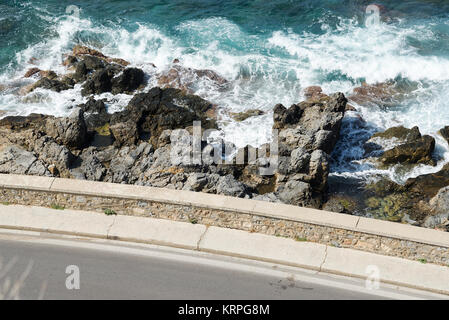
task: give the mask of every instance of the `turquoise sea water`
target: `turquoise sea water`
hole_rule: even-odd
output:
[[[123,1],[119,0],[81,1],[34,0],[30,1],[1,0],[0,5],[0,85],[7,86],[6,90],[0,91],[0,109],[12,114],[26,114],[37,112],[61,115],[68,114],[70,106],[82,102],[78,88],[59,94],[43,91],[24,97],[17,95],[13,89],[29,82],[21,77],[31,66],[30,58],[39,68],[65,72],[61,64],[64,55],[76,44],[80,43],[94,47],[109,55],[123,58],[151,74],[165,70],[173,59],[179,58],[186,67],[214,70],[232,82],[229,91],[218,90],[206,83],[197,83],[196,93],[219,105],[222,109],[236,112],[251,108],[260,108],[268,113],[264,116],[249,119],[243,123],[225,122],[221,125],[227,138],[239,145],[263,143],[270,138],[271,110],[276,103],[288,105],[302,101],[302,89],[310,85],[319,85],[328,93],[339,91],[348,94],[363,82],[373,83],[394,80],[408,88],[407,97],[391,107],[359,107],[357,114],[351,113],[346,116],[341,142],[333,156],[333,175],[366,176],[380,172],[363,161],[362,141],[373,132],[395,125],[419,126],[422,132],[436,136],[437,129],[449,124],[449,0],[402,0],[375,1],[380,9],[380,24],[366,25],[366,8],[372,1],[300,0],[217,0]],[[437,168],[421,166],[404,175],[391,170],[385,173],[399,181],[421,173],[435,171],[449,160],[447,144],[437,137],[437,153],[441,158]],[[111,97],[110,111],[125,107],[130,96]],[[66,11],[68,6],[76,6],[79,10]],[[153,70],[148,63],[154,63],[158,70]],[[356,121],[360,115],[366,122]]]

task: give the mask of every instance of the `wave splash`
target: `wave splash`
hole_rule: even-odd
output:
[[[32,81],[22,77],[26,70],[37,65],[40,69],[64,73],[68,72],[62,64],[63,56],[79,43],[97,48],[107,55],[123,58],[150,74],[149,87],[156,85],[154,73],[166,71],[177,57],[185,67],[197,69],[210,69],[230,80],[232,84],[225,90],[219,90],[200,82],[194,92],[229,112],[240,112],[251,109],[261,109],[267,114],[237,122],[223,114],[221,125],[225,137],[240,147],[250,144],[256,146],[270,141],[272,122],[272,109],[278,102],[288,106],[304,99],[302,89],[311,85],[320,85],[326,93],[341,91],[348,95],[363,82],[379,83],[391,80],[412,82],[413,86],[405,98],[390,108],[357,106],[357,113],[349,112],[344,121],[341,140],[333,157],[333,171],[335,175],[363,177],[385,174],[399,182],[422,173],[434,172],[449,160],[449,152],[446,142],[437,137],[437,153],[441,159],[436,167],[420,166],[408,173],[399,175],[394,170],[380,171],[363,161],[362,144],[372,133],[395,125],[418,126],[423,134],[437,136],[436,132],[449,123],[449,113],[445,112],[449,104],[449,57],[425,54],[419,44],[434,41],[437,36],[435,25],[424,22],[411,25],[401,21],[368,28],[359,24],[356,19],[341,19],[335,28],[322,21],[320,34],[304,32],[299,34],[287,29],[250,35],[236,24],[224,18],[212,18],[183,22],[170,30],[148,23],[133,23],[126,27],[118,25],[99,25],[88,19],[80,19],[69,16],[55,17],[46,16],[53,21],[52,37],[30,46],[16,55],[15,67],[9,66],[0,76],[0,84],[7,88],[0,93],[0,108],[9,114],[24,115],[32,113],[48,113],[58,116],[66,115],[73,105],[84,103],[86,99],[80,96],[80,87],[58,93],[40,89],[27,96],[17,95],[18,88]],[[119,110],[127,105],[132,96],[104,94],[95,98],[109,98],[109,111]],[[445,25],[449,21],[439,21]],[[363,123],[358,123],[361,116]]]

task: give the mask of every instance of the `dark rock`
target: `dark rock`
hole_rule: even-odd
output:
[[[289,109],[285,108],[282,104],[279,104],[274,107],[274,124],[273,129],[279,129],[287,127],[291,125],[297,124],[303,112],[303,110],[297,105],[292,105]]]
[[[75,72],[73,75],[73,79],[78,82],[81,82],[86,80],[89,73],[89,70],[88,70],[84,61],[80,61],[82,62],[77,63]]]
[[[126,68],[122,74],[112,79],[112,94],[126,93],[130,93],[137,89],[141,85],[143,84],[144,80],[144,73],[141,69],[133,68]]]
[[[411,142],[417,140],[422,137],[418,127],[416,126],[410,129],[406,128],[402,126],[397,126],[399,127],[394,127],[390,128],[383,132],[379,132],[374,134],[371,138],[393,139],[394,138],[402,142]]]
[[[90,79],[86,81],[81,92],[83,96],[94,94],[99,94],[111,91],[112,86],[111,77],[107,70],[102,69],[94,73]]]
[[[322,209],[326,211],[336,212],[337,213],[341,213],[352,214],[355,210],[357,205],[355,201],[352,199],[348,197],[342,196],[333,196],[324,204]]]
[[[63,66],[70,67],[75,66],[78,61],[78,59],[74,56],[73,55],[69,55],[63,62]]]
[[[34,67],[32,68],[31,68],[26,72],[24,76],[25,78],[29,78],[34,75],[40,72],[42,70],[38,69],[40,68]]]
[[[55,139],[59,144],[63,144],[69,148],[82,148],[85,144],[87,140],[87,130],[86,125],[84,119],[84,113],[80,108],[76,108],[69,117],[65,118],[47,119],[46,127],[45,129],[47,134]]]
[[[154,147],[157,147],[159,135],[165,130],[170,129],[170,130],[192,126],[195,120],[201,121],[202,129],[216,128],[215,121],[207,119],[206,112],[212,107],[211,103],[196,96],[186,94],[177,89],[167,89],[153,88],[147,93],[136,94],[133,98],[125,111],[112,115],[111,124],[115,125],[116,123],[123,122],[130,120],[137,126],[139,135],[144,134],[148,134]],[[135,131],[133,127],[133,137]]]
[[[439,130],[439,134],[449,143],[449,126],[445,126],[445,127]]]
[[[434,160],[432,158],[432,154],[434,150],[435,146],[435,141],[433,137],[426,135],[414,141],[402,144],[384,152],[384,154],[380,157],[380,161],[385,165],[395,164],[399,163],[404,164],[418,164],[422,163],[427,164],[434,164]]]
[[[73,88],[73,86],[58,80],[53,80],[46,77],[44,77],[31,86],[29,90],[28,89],[28,93],[33,91],[38,88],[41,88],[59,92]]]
[[[118,122],[110,125],[110,130],[118,146],[125,145],[132,145],[136,143],[139,137],[138,129],[137,124],[134,120],[130,120],[126,122]],[[111,120],[112,123],[115,120]]]
[[[106,106],[103,100],[89,99],[85,104],[77,106],[83,110],[84,114],[85,121],[88,131],[95,131],[102,135],[110,135],[109,130],[105,130],[106,125],[108,128],[111,115],[107,113]]]
[[[279,193],[279,198],[285,203],[301,206],[308,206],[312,197],[312,191],[311,187],[308,183],[301,181],[293,180],[289,180],[282,189]]]
[[[27,116],[10,116],[0,119],[0,128],[5,128],[9,129],[13,131],[21,131],[26,129],[35,128],[40,128],[45,125],[46,121],[49,117],[45,115],[39,114],[34,114],[34,113]]]
[[[94,56],[87,55],[82,58],[82,62],[83,63],[87,70],[92,70],[90,71],[102,69],[106,67],[106,64],[104,60],[95,56]]]
[[[238,113],[230,113],[231,117],[235,120],[240,122],[246,120],[246,119],[251,117],[258,116],[265,114],[263,111],[255,109],[251,109],[246,111]]]
[[[87,103],[79,106],[83,111],[85,113],[97,113],[101,114],[106,113],[106,107],[104,101],[102,100],[89,99]]]

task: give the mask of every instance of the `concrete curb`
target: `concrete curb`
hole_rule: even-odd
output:
[[[274,263],[360,278],[366,278],[369,274],[369,267],[374,266],[379,270],[380,282],[449,295],[449,267],[430,264],[343,248],[337,248],[321,244],[300,241],[237,230],[206,226],[167,220],[125,216],[107,216],[103,214],[73,210],[57,210],[45,208],[12,205],[8,206],[0,205],[0,228],[43,232],[154,244],[195,250]]]

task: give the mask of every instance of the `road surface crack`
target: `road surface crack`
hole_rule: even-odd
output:
[[[356,228],[357,228],[360,221],[361,217],[358,217],[355,227]]]
[[[199,251],[200,251],[200,244],[208,230],[209,226],[205,226],[206,228],[205,230],[201,235],[197,243],[197,247],[196,250]]]
[[[107,229],[106,238],[108,239],[110,238],[110,234],[109,236],[111,230],[114,225],[116,220],[116,216],[113,216],[113,219],[110,225]]]
[[[317,272],[322,272],[322,268],[324,264],[326,261],[327,257],[328,245],[325,246],[325,251],[323,260],[321,264],[320,263],[319,271]]]

